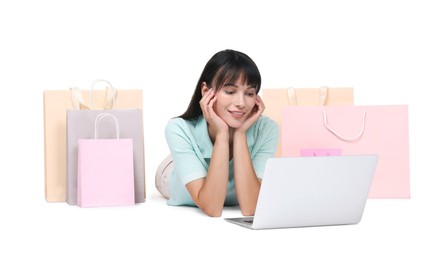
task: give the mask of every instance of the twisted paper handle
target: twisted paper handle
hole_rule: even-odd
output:
[[[97,139],[98,135],[98,131],[100,122],[103,118],[108,116],[112,117],[115,123],[116,131],[116,139],[119,139],[120,132],[119,127],[119,123],[116,117],[113,115],[109,113],[101,113],[99,114],[98,114],[95,120],[95,139]]]
[[[99,79],[101,80],[95,80],[92,84],[90,90],[89,99],[90,97],[90,105],[87,105],[80,91],[77,87],[70,88],[72,101],[73,109],[78,110],[84,109],[89,110],[93,109],[93,89],[97,84],[101,83],[105,83],[106,85],[106,93],[103,110],[104,109],[111,109],[115,106],[116,94],[116,90],[108,81]]]
[[[319,105],[322,106],[326,105],[327,101],[328,93],[328,87],[324,86],[322,87],[320,87],[319,94]],[[297,97],[296,93],[295,88],[292,87],[287,89],[288,99],[290,107],[291,106],[296,106],[297,104]]]
[[[323,115],[324,125],[328,131],[329,131],[333,134],[338,138],[344,141],[351,142],[352,142],[356,141],[360,139],[364,132],[365,128],[366,111],[363,112],[362,125],[360,132],[355,136],[351,137],[347,137],[342,135],[338,133],[328,125],[327,120],[327,116],[325,111],[323,111]]]

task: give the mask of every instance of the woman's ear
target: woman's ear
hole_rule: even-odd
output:
[[[201,91],[201,95],[204,96],[209,90],[209,88],[207,84],[205,83],[207,82],[202,82]]]

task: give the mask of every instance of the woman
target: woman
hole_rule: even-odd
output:
[[[258,94],[261,84],[261,79],[259,71],[255,63],[246,54],[232,50],[224,50],[215,54],[207,63],[196,86],[195,91],[186,112],[176,118],[171,119],[166,127],[165,135],[174,163],[173,168],[168,179],[168,191],[161,194],[168,196],[168,205],[184,205],[197,206],[205,213],[210,216],[216,217],[221,215],[224,206],[239,205],[243,215],[254,215],[265,164],[268,158],[273,156],[277,146],[278,130],[277,123],[262,115],[265,107]],[[157,187],[161,192],[164,187]]]

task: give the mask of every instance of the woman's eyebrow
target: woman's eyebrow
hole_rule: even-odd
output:
[[[226,83],[225,82],[224,87],[232,87],[239,88],[239,86],[233,83]]]
[[[225,87],[232,87],[239,88],[239,86],[233,83],[226,83],[222,86]],[[252,86],[248,86],[247,90],[248,89],[254,89],[256,88]]]

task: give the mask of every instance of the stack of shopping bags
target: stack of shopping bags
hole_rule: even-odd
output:
[[[74,88],[67,90],[56,90],[44,91],[45,164],[45,185],[46,201],[51,202],[66,202],[71,205],[77,205],[82,207],[131,205],[144,202],[146,197],[145,182],[143,121],[142,109],[143,107],[142,90],[126,90],[113,88],[109,82],[100,80],[93,83],[90,90],[81,90]],[[106,85],[106,90],[97,90],[93,87]]]
[[[353,88],[335,88],[323,87],[321,88],[291,88],[263,89],[262,97],[266,107],[264,114],[274,119],[279,125],[279,144],[277,156],[287,157],[300,156],[329,156],[367,154],[378,154],[379,160],[369,195],[370,198],[410,198],[409,136],[408,115],[408,105],[382,105],[360,106],[354,105],[354,93]]]

